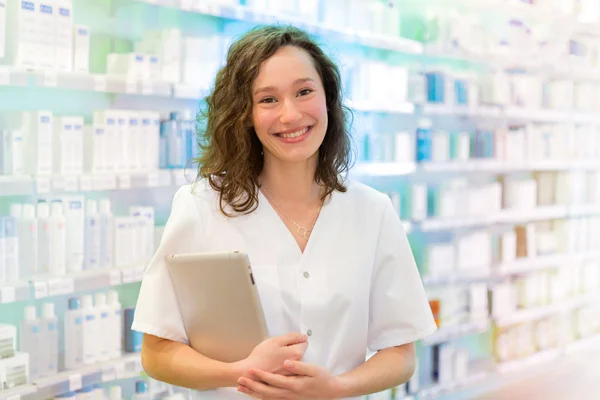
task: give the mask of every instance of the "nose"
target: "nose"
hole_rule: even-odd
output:
[[[289,124],[294,123],[301,119],[302,115],[300,111],[296,105],[293,100],[286,100],[283,104],[281,109],[280,120],[281,124]]]

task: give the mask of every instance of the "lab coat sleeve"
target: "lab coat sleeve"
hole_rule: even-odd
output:
[[[159,246],[144,274],[138,299],[132,329],[136,331],[187,344],[189,343],[179,308],[165,260],[165,256],[169,254],[175,254],[199,252],[198,244],[203,243],[202,236],[202,226],[196,203],[190,185],[180,187],[174,197],[171,212],[164,230],[163,236]]]
[[[380,227],[374,266],[372,275],[369,311],[368,346],[371,351],[376,351],[413,342],[429,335],[437,329],[413,255],[403,226],[390,201],[386,197]]]

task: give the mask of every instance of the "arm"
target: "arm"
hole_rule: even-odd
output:
[[[142,346],[142,365],[147,374],[154,379],[179,386],[202,391],[226,387],[233,387],[237,385],[237,379],[243,375],[243,369],[240,363],[223,363],[204,356],[185,344],[151,335],[145,333]]]
[[[343,398],[360,396],[375,393],[406,383],[411,377],[415,371],[416,359],[416,355],[415,348],[413,343],[403,345],[389,348],[380,351],[363,364],[351,371],[337,377],[338,394],[335,397]]]

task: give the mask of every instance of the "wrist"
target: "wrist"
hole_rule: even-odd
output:
[[[333,393],[332,399],[338,399],[350,397],[349,392],[350,392],[348,379],[342,375],[338,376],[334,376],[332,387],[332,395]]]
[[[228,386],[233,387],[237,387],[238,385],[237,381],[241,377],[247,374],[249,368],[246,364],[246,360],[242,360],[240,361],[227,364],[228,369],[227,378],[228,382]]]

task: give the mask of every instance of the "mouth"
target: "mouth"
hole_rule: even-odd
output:
[[[308,126],[291,132],[279,133],[275,134],[277,137],[285,139],[296,139],[301,137],[307,134],[312,128],[312,126]]]

